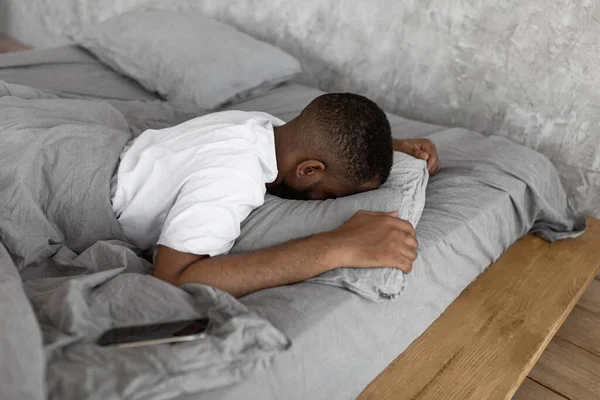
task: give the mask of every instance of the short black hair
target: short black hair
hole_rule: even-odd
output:
[[[359,185],[377,179],[382,185],[389,176],[393,161],[393,147],[390,124],[384,112],[374,102],[363,96],[351,93],[330,93],[319,96],[310,103],[302,113],[308,113],[311,119],[316,122],[315,127],[325,148],[331,152],[345,179],[350,185]]]

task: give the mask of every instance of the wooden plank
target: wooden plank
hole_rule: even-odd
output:
[[[402,354],[387,367],[359,396],[360,400],[375,399],[510,399],[600,268],[600,221],[588,218],[589,230],[577,239],[569,239],[550,244],[532,235],[526,236],[513,245],[452,303],[448,309]]]
[[[592,282],[559,331],[557,332],[557,336],[562,338],[600,357],[600,281],[595,279]]]
[[[0,53],[27,50],[31,48],[21,43],[11,39],[5,36],[0,36]]]
[[[557,334],[557,337],[560,337],[600,357],[600,314],[595,313],[577,305],[573,310]],[[597,368],[600,370],[600,363]]]
[[[529,378],[526,378],[515,394],[512,400],[565,400],[566,398],[550,390],[534,381]]]
[[[582,296],[578,303],[578,306],[586,309],[592,312],[600,314],[600,280],[596,279],[591,282],[591,283],[587,290]]]
[[[600,400],[600,357],[593,354],[557,336],[548,346],[531,372],[530,377],[536,381],[570,399],[577,400]]]

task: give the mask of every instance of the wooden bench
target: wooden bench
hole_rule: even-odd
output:
[[[370,383],[358,398],[362,400],[438,399],[510,399],[528,374],[548,344],[565,320],[600,268],[600,221],[588,217],[589,229],[577,239],[569,239],[550,244],[530,234],[515,243],[453,302],[443,314],[404,352],[399,356],[375,379]]]

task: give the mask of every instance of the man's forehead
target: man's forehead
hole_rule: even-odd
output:
[[[341,197],[376,189],[380,186],[378,179],[374,179],[370,181],[364,183],[358,186],[351,186],[341,181],[332,179],[328,182],[325,182],[317,188],[318,193],[326,198],[337,197]]]

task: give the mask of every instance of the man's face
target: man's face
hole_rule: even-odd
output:
[[[295,188],[293,184],[289,184],[285,181],[278,184],[273,184],[268,187],[268,192],[273,195],[286,199],[303,200],[323,200],[333,198],[343,197],[363,192],[370,190],[377,189],[380,185],[378,180],[372,180],[361,185],[352,187],[336,180],[326,180],[324,179],[302,188],[298,183]]]
[[[305,188],[294,188],[285,182],[282,182],[278,184],[273,184],[268,187],[267,191],[271,194],[277,196],[281,198],[293,200],[312,200],[313,193],[318,185],[318,182]]]

